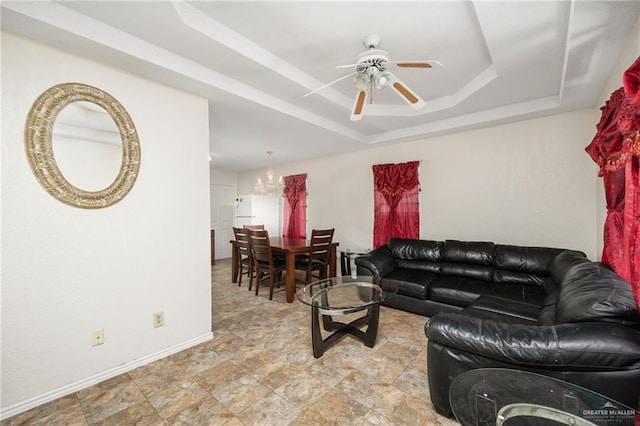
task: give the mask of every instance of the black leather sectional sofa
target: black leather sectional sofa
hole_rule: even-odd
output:
[[[398,295],[388,300],[386,305],[431,317],[424,328],[428,341],[428,371],[431,399],[437,411],[446,415],[452,414],[448,396],[450,384],[460,373],[477,368],[498,367],[531,371],[574,383],[600,393],[635,408],[640,394],[640,318],[629,283],[602,264],[588,260],[582,252],[552,248],[503,245],[486,242],[439,241],[391,239],[388,244],[356,259],[358,274],[371,275],[381,282],[392,282],[398,285]]]

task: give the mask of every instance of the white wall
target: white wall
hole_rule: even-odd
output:
[[[573,248],[584,251],[591,259],[596,257],[595,237],[595,196],[596,166],[583,150],[593,136],[594,122],[593,109],[575,112],[416,141],[377,147],[355,153],[276,167],[278,176],[308,172],[309,212],[309,228],[336,227],[336,239],[342,247],[371,247],[373,227],[373,181],[371,165],[421,160],[420,177],[422,191],[420,195],[420,237],[426,239],[486,240],[499,243]],[[238,191],[250,191],[259,170],[238,175]]]
[[[211,168],[210,171],[210,185],[223,185],[236,187],[237,183],[237,173],[220,170]]]
[[[204,100],[2,32],[2,106],[1,187],[2,207],[1,230],[2,300],[1,349],[2,417],[8,416],[210,338],[211,334],[211,302],[209,245],[208,104]],[[73,208],[54,199],[37,182],[26,160],[23,137],[26,115],[36,97],[49,87],[62,82],[81,82],[98,87],[110,93],[127,109],[138,130],[141,147],[141,165],[138,179],[129,195],[111,207],[95,210]],[[91,331],[104,328],[106,344],[92,348]],[[164,311],[165,327],[152,328],[152,313]]]

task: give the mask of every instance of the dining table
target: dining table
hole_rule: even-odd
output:
[[[273,254],[279,254],[284,256],[286,265],[285,280],[286,299],[287,303],[293,303],[296,290],[295,273],[295,256],[309,252],[311,247],[311,239],[304,239],[281,237],[270,237],[270,243]],[[340,243],[332,242],[329,255],[329,265],[328,278],[335,277],[337,272],[337,248]],[[232,282],[237,282],[239,271],[239,263],[240,259],[235,240],[230,241],[233,247],[232,252]]]

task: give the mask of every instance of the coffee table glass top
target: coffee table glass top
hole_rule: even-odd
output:
[[[580,426],[589,425],[601,425],[634,426],[635,410],[600,394],[574,384],[550,377],[529,372],[509,369],[491,368],[468,370],[456,377],[451,385],[449,394],[451,407],[458,421],[463,425],[553,425],[564,424]]]
[[[354,278],[349,276],[343,276],[326,279],[312,283],[300,289],[297,293],[297,298],[304,303],[311,306],[315,306],[326,314],[346,314],[356,312],[374,304],[378,304],[391,297],[397,293],[397,286],[386,284],[381,286],[373,282],[372,277],[368,276],[362,276]]]

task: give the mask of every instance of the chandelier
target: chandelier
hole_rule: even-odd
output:
[[[275,177],[271,163],[271,157],[274,151],[270,150],[266,152],[269,156],[269,166],[266,171],[266,183],[263,183],[262,179],[259,177],[254,188],[254,193],[261,195],[268,195],[273,196],[280,195],[284,187],[284,180],[282,176],[280,176],[276,183]]]

